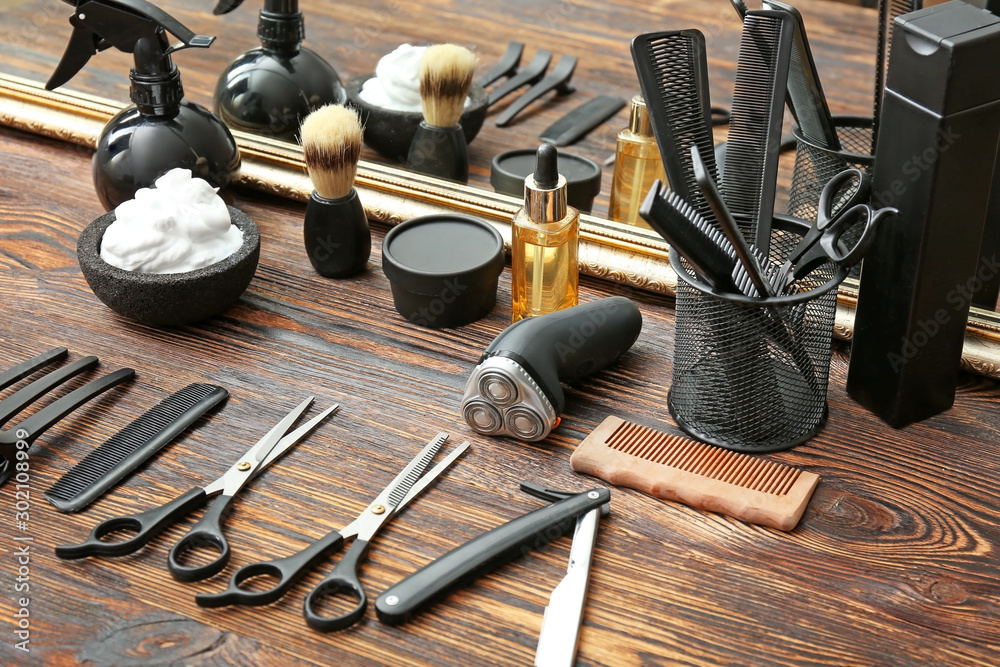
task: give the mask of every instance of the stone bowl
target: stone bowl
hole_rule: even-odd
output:
[[[364,127],[364,143],[382,156],[393,160],[402,161],[406,160],[414,136],[423,117],[421,112],[397,111],[371,105],[359,98],[359,94],[364,83],[374,75],[369,74],[353,78],[346,85],[347,105],[357,109]],[[471,101],[461,117],[460,121],[467,144],[471,143],[480,130],[486,118],[488,107],[488,94],[483,86],[473,83],[469,96]]]
[[[124,270],[109,264],[100,257],[100,246],[105,230],[115,219],[114,210],[101,216],[85,228],[78,240],[77,253],[82,272],[95,295],[113,311],[137,322],[157,326],[178,326],[198,322],[223,312],[238,300],[254,277],[260,254],[260,233],[255,223],[239,209],[228,206],[232,222],[244,233],[243,245],[230,256],[206,267],[188,272],[168,274],[151,274]]]

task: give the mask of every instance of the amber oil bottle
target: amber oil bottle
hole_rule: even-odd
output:
[[[565,177],[559,174],[557,162],[558,154],[554,145],[541,144],[536,154],[535,172],[525,179],[524,207],[515,214],[512,233],[512,322],[578,305],[578,260],[579,212],[567,204],[567,186]]]
[[[609,219],[649,229],[649,225],[638,215],[639,208],[655,180],[660,179],[666,186],[667,180],[658,146],[653,135],[647,109],[643,97],[636,95],[631,101],[629,126],[618,133],[615,162],[609,208]]]

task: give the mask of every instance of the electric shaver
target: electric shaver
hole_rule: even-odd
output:
[[[486,349],[468,381],[462,403],[463,417],[472,429],[484,435],[507,435],[528,442],[543,440],[558,424],[566,400],[559,382],[572,382],[607,367],[630,349],[640,333],[643,320],[636,306],[626,297],[611,297],[517,322],[499,334]]]

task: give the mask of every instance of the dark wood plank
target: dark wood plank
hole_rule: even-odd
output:
[[[85,150],[0,128],[0,368],[62,343],[76,355],[98,354],[104,370],[135,366],[137,379],[55,426],[31,451],[32,654],[15,651],[9,632],[0,645],[0,664],[326,664],[530,665],[547,596],[565,570],[570,541],[564,538],[478,581],[405,627],[385,627],[370,610],[360,626],[327,636],[307,629],[300,614],[303,596],[332,566],[321,566],[279,603],[259,609],[201,610],[193,604],[194,593],[221,590],[222,578],[196,584],[176,583],[165,570],[166,551],[189,524],[179,525],[133,556],[66,563],[54,558],[53,546],[79,541],[99,519],[161,503],[218,475],[302,396],[316,394],[318,408],[339,401],[342,411],[244,491],[226,528],[235,553],[226,574],[244,563],[284,556],[351,520],[429,437],[444,429],[473,447],[453,469],[378,536],[360,576],[371,595],[473,536],[541,505],[516,489],[523,478],[574,490],[599,484],[571,473],[568,460],[576,444],[610,413],[678,434],[665,406],[671,378],[674,324],[671,300],[585,278],[582,299],[625,293],[637,301],[644,317],[643,335],[620,364],[570,389],[564,422],[546,443],[531,445],[474,436],[457,415],[464,382],[482,350],[509,322],[510,274],[502,275],[497,308],[488,318],[457,330],[433,331],[409,325],[396,314],[380,264],[378,227],[369,271],[353,279],[333,282],[314,275],[301,248],[302,205],[239,189],[234,202],[259,223],[263,237],[260,269],[243,299],[225,315],[196,326],[161,330],[130,323],[105,308],[89,290],[75,262],[76,236],[101,211],[90,182],[90,156]],[[799,527],[789,535],[616,489],[612,514],[601,526],[579,650],[579,665],[730,664],[992,664],[1000,647],[998,569],[998,384],[966,376],[952,411],[898,432],[883,425],[845,396],[847,349],[839,346],[832,361],[829,423],[810,443],[771,458],[819,473],[822,480]],[[497,57],[509,37],[585,57],[578,94],[614,91],[604,81],[624,82],[630,66],[622,36],[652,26],[641,8],[581,2],[511,3],[505,7],[374,3],[365,7],[304,2],[313,35],[349,74],[371,66],[377,56],[351,47],[374,25],[373,44],[434,38],[431,19],[447,18],[491,38],[481,51]],[[58,515],[40,495],[80,458],[168,393],[196,380],[223,384],[233,394],[225,406],[80,515]],[[869,11],[803,1],[824,74],[839,110],[863,110],[871,67],[862,55]],[[43,11],[37,42],[4,63],[46,77],[68,32],[64,4],[30,3],[12,11],[7,34]],[[698,21],[712,38],[713,71],[724,72],[735,52],[729,4],[663,2],[651,7],[659,27]],[[191,96],[207,94],[220,63],[252,42],[254,6],[247,5],[225,20],[228,52],[221,42],[204,56],[205,72],[185,74]],[[104,94],[122,89],[124,60],[102,52],[79,83]],[[222,32],[205,7],[183,0],[169,8],[198,32]],[[515,126],[525,141],[571,105],[562,101]],[[14,489],[0,490],[3,542],[12,545]],[[582,37],[560,35],[543,17],[565,10]],[[515,135],[487,127],[481,156],[510,143]],[[582,150],[607,153],[613,134],[589,137]],[[0,566],[11,600],[16,564],[9,555]],[[721,73],[712,94],[725,103],[726,81]],[[5,605],[5,627],[12,631],[14,604]]]

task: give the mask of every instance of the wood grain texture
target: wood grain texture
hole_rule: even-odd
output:
[[[331,282],[312,273],[301,245],[303,205],[249,191],[234,191],[234,202],[259,224],[263,238],[259,271],[242,300],[226,314],[199,325],[161,330],[131,323],[110,312],[92,295],[75,262],[76,237],[102,211],[91,186],[88,151],[3,128],[0,138],[0,368],[57,345],[101,357],[101,370],[136,367],[137,380],[111,392],[50,430],[31,450],[31,654],[15,651],[14,487],[0,489],[1,664],[8,665],[254,664],[530,665],[548,594],[565,572],[570,540],[564,538],[485,577],[403,627],[382,627],[371,609],[359,626],[327,636],[308,629],[300,613],[304,595],[333,565],[322,565],[279,602],[263,608],[204,610],[193,605],[194,593],[220,591],[233,568],[290,554],[353,519],[425,442],[440,430],[473,442],[468,454],[376,538],[360,578],[372,596],[464,541],[541,505],[517,489],[522,478],[577,491],[596,484],[570,470],[569,457],[578,443],[610,414],[680,435],[667,413],[674,325],[671,300],[588,279],[581,280],[582,300],[621,293],[636,299],[644,318],[643,334],[619,364],[569,389],[563,423],[546,442],[529,445],[475,436],[458,417],[463,385],[480,353],[509,322],[510,273],[502,275],[497,307],[489,317],[457,330],[434,331],[409,325],[394,310],[378,252],[385,229],[377,225],[369,270],[353,279]],[[966,375],[952,410],[902,431],[891,430],[845,396],[846,348],[836,348],[831,370],[828,425],[814,440],[769,459],[820,474],[821,481],[797,529],[787,534],[618,489],[599,533],[578,656],[581,665],[768,664],[783,665],[994,664],[1000,645],[1000,528],[998,383]],[[642,9],[588,1],[504,4],[375,2],[363,7],[303,0],[311,43],[335,61],[344,77],[367,70],[395,41],[440,39],[433,21],[460,22],[486,59],[499,56],[508,38],[582,57],[574,103],[632,80],[623,35],[651,27],[701,25],[711,37],[714,96],[724,104],[736,46],[728,3],[655,2]],[[242,492],[226,527],[234,558],[221,577],[194,584],[175,582],[166,570],[166,551],[192,523],[177,526],[131,557],[58,562],[52,547],[77,542],[101,519],[150,507],[215,478],[279,417],[308,394],[317,395],[317,409],[336,401],[342,410]],[[83,456],[168,394],[196,380],[221,384],[232,392],[228,403],[79,515],[59,515],[40,495]],[[872,66],[862,47],[874,26],[860,9],[802,1],[825,85],[841,94],[830,100],[837,110],[862,110]],[[12,11],[2,25],[4,65],[46,79],[68,36],[68,6],[54,0],[37,0]],[[207,53],[180,55],[186,83],[191,96],[204,100],[225,60],[253,43],[254,6],[248,4],[226,19],[212,18],[207,4],[179,0],[168,9],[197,32],[227,34]],[[572,105],[562,100],[506,130],[484,129],[477,161],[519,137],[524,143]],[[74,84],[123,99],[127,59],[101,52]],[[580,145],[595,157],[611,151],[611,130]],[[559,33],[559,23],[578,25],[578,36]],[[33,37],[18,47],[18,36],[37,23]]]

